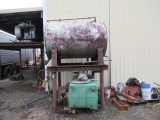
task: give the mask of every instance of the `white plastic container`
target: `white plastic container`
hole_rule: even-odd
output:
[[[143,99],[147,100],[151,100],[151,88],[150,84],[142,84],[141,87],[142,95]]]
[[[105,98],[110,98],[110,95],[111,89],[107,88],[104,89],[104,94]]]
[[[117,86],[117,92],[120,93],[122,92],[124,88],[124,84],[122,83],[118,83]]]

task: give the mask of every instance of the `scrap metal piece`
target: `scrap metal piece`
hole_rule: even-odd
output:
[[[115,99],[117,98],[112,98],[112,101],[116,106],[119,110],[128,110],[128,105],[126,104],[121,104]]]
[[[134,96],[139,89],[139,87],[137,86],[130,86],[126,85],[123,90],[123,92],[128,94],[129,95],[134,97]]]
[[[116,96],[117,100],[118,100],[123,103],[127,103],[127,98],[126,100],[123,96],[119,95],[118,95]]]
[[[122,96],[132,102],[136,100],[136,98],[127,94],[123,92],[122,91]]]

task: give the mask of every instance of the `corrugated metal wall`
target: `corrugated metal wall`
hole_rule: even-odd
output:
[[[1,44],[3,42],[10,42],[15,40],[17,38],[15,36],[7,33],[1,30],[0,31],[0,40]]]
[[[56,19],[70,18],[87,17],[96,17],[98,22],[105,22],[108,29],[110,28],[111,52],[112,62],[111,71],[111,75],[112,85],[116,86],[119,81],[125,83],[129,77],[136,77],[137,79],[145,81],[152,84],[154,82],[159,83],[160,77],[160,64],[157,63],[160,61],[160,45],[160,41],[158,40],[160,37],[160,1],[158,0],[98,0],[46,0],[47,6],[47,11],[46,15],[47,20]],[[104,76],[105,80],[105,86],[109,86],[109,73],[105,72]],[[70,79],[71,76],[66,73],[62,78]],[[107,56],[108,54],[109,49],[107,49]]]
[[[154,82],[160,83],[160,63],[159,65],[160,59],[160,40],[159,42],[160,34],[160,1],[158,0],[111,0],[111,35],[112,47],[111,45],[112,60],[113,58],[112,65],[112,72],[111,70],[112,78],[112,84],[115,85],[119,82],[124,82],[130,77],[135,77],[140,80],[145,81],[152,84]]]
[[[3,64],[5,64],[15,62],[19,62],[19,52],[15,51],[8,50],[4,50],[0,49],[0,65]],[[6,42],[10,42],[15,40],[15,36],[8,34],[7,33],[0,30],[0,43]],[[18,60],[17,58],[18,56]]]

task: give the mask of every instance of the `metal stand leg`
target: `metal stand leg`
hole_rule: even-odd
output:
[[[36,56],[35,49],[33,49],[33,61],[34,69],[34,73],[36,73],[36,58],[35,60]]]
[[[100,89],[101,103],[102,109],[106,108],[105,107],[104,96],[104,72],[101,68],[100,73]],[[100,65],[104,65],[103,54],[103,48],[97,48],[98,52],[98,64]]]
[[[21,54],[21,48],[19,52],[20,56],[20,80],[22,80],[22,67]]]
[[[105,107],[104,98],[104,76],[103,78],[104,74],[104,72],[105,71],[101,70],[100,75],[100,89],[101,103],[102,109],[106,108]]]
[[[52,79],[53,93],[53,112],[55,112],[56,114],[57,110],[57,81],[56,72],[53,72],[52,74],[52,78],[54,75],[54,79],[53,77]]]
[[[53,112],[57,112],[57,80],[56,73],[58,72],[53,72],[52,75],[52,79],[53,93]],[[57,66],[57,49],[52,49],[52,66]]]
[[[44,69],[44,48],[41,48],[41,70]]]

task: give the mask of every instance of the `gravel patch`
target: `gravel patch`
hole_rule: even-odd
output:
[[[105,108],[104,110],[100,109],[98,110],[82,109],[76,109],[76,113],[73,114],[66,111],[62,111],[58,113],[53,113],[52,106],[52,97],[46,98],[29,105],[26,107],[27,104],[32,102],[38,99],[48,96],[46,92],[44,90],[40,91],[35,88],[34,86],[35,80],[35,76],[33,72],[33,69],[29,68],[24,70],[24,79],[21,81],[11,81],[7,79],[3,80],[0,80],[0,120],[160,120],[160,105],[159,101],[157,102],[153,102],[142,104],[130,105],[128,111],[121,111],[119,110],[112,104],[111,99],[106,100],[105,103]],[[59,111],[64,108],[61,106],[59,106]]]

